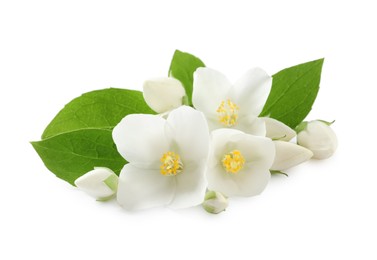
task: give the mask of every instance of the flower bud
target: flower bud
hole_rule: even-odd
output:
[[[313,158],[318,159],[324,159],[328,158],[333,155],[336,149],[338,144],[336,135],[334,131],[330,127],[331,123],[319,120],[314,121],[306,122],[301,123],[297,128],[298,133],[297,138],[297,143],[302,146],[307,148],[313,152]]]
[[[146,102],[155,112],[159,113],[163,113],[169,111],[182,105],[185,97],[186,96],[184,87],[179,80],[172,78],[158,78],[145,81],[143,87],[143,95]]]
[[[314,155],[310,150],[296,144],[288,142],[282,141],[274,141],[275,147],[275,157],[273,165],[271,166],[271,170],[276,171],[281,171],[285,170],[302,163],[310,159]]]
[[[266,137],[283,141],[289,141],[294,137],[296,136],[296,132],[288,126],[281,122],[275,119],[267,117],[262,117],[261,120],[262,118],[265,122],[266,126]]]
[[[204,201],[202,205],[204,209],[208,212],[213,214],[217,214],[223,211],[227,208],[228,204],[228,200],[222,193],[213,191],[208,191],[205,196],[205,197]]]
[[[118,176],[111,170],[107,168],[103,167],[95,167],[93,170],[83,175],[75,180],[75,185],[81,190],[100,201],[104,201],[109,199],[116,193],[118,184]]]

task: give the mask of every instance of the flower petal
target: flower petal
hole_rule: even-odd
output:
[[[176,188],[175,195],[169,207],[177,209],[180,208],[185,208],[195,206],[201,204],[203,201],[207,186],[207,182],[205,178],[204,172],[205,168],[205,160],[202,160],[199,165],[193,164],[188,165],[184,166],[184,170],[179,175],[175,176],[176,182]]]
[[[266,134],[266,125],[264,120],[253,115],[249,115],[243,117],[239,119],[237,125],[234,127],[248,134],[250,134],[260,136],[265,136]]]
[[[234,180],[237,184],[239,191],[232,196],[242,196],[247,197],[259,195],[266,187],[271,177],[270,171],[264,167],[256,167],[251,165],[244,168]]]
[[[207,158],[209,147],[209,132],[207,122],[202,112],[200,112],[188,106],[181,106],[170,113],[167,120],[169,126],[173,141],[176,145],[176,151],[180,156],[184,164],[190,162],[198,162]]]
[[[301,146],[297,145],[293,143],[282,141],[274,141],[276,153],[273,165],[271,166],[271,170],[276,170],[280,171],[285,170],[302,163],[308,160],[313,156],[313,152]]]
[[[267,117],[262,117],[261,119],[265,121],[266,127],[266,136],[272,139],[277,139],[283,141],[289,141],[294,137],[296,136],[296,132],[288,126],[281,122],[275,119]]]
[[[222,128],[224,128],[224,126],[220,124],[219,120],[216,116],[216,118],[206,117],[208,125],[209,130],[210,132],[217,129]]]
[[[193,104],[195,108],[203,112],[207,117],[217,118],[217,113],[216,111],[220,105],[222,101],[226,100],[231,90],[232,86],[228,79],[221,73],[215,70],[208,68],[198,68],[194,74],[193,91]]]
[[[234,196],[248,197],[258,195],[264,190],[267,185],[269,181],[271,176],[269,171],[263,167],[251,167],[250,165],[246,165],[244,169],[238,173],[234,174],[228,173],[224,170],[220,164],[219,164],[214,167],[208,168],[207,172],[208,184],[208,189],[218,191],[229,197]]]
[[[118,203],[124,208],[130,210],[134,210],[150,208],[160,206],[168,205],[171,201],[174,195],[175,187],[175,182],[174,177],[166,176],[161,175],[158,170],[150,170],[140,169],[130,164],[126,164],[120,173],[117,196]]]
[[[185,91],[183,86],[179,80],[172,78],[158,78],[145,81],[143,87],[143,95],[146,102],[152,109],[158,113],[162,113],[173,109],[178,107],[182,105],[182,100],[185,95]]]
[[[240,108],[240,116],[245,115],[251,114],[257,116],[260,114],[265,104],[271,89],[272,81],[272,77],[267,74],[263,69],[259,68],[253,68],[248,71],[234,84],[234,88],[237,94],[237,104]]]
[[[112,135],[115,143],[120,154],[129,162],[133,163],[135,166],[143,168],[149,168],[151,167],[158,168],[160,163],[159,161],[162,155],[169,150],[170,141],[165,132],[166,120],[156,115],[134,114],[125,117],[114,129]]]
[[[206,174],[208,182],[208,189],[210,190],[214,190],[218,191],[222,193],[226,196],[232,196],[238,190],[238,186],[230,174],[225,171],[221,164],[217,163],[211,163],[207,168]]]

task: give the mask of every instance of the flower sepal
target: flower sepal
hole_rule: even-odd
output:
[[[276,170],[270,170],[271,175],[285,175],[283,176],[289,177],[288,174],[282,171]]]

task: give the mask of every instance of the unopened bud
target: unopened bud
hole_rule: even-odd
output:
[[[217,214],[223,211],[227,208],[228,204],[228,200],[222,193],[213,191],[208,191],[205,196],[205,197],[204,201],[202,205],[204,209],[208,212],[213,214]]]
[[[320,120],[314,120],[316,121],[305,122],[301,123],[296,129],[298,131],[297,138],[297,143],[302,146],[307,148],[313,152],[313,158],[318,159],[324,159],[328,158],[333,155],[336,149],[338,144],[336,135],[334,131],[330,127],[331,123]]]
[[[89,195],[97,199],[97,200],[104,201],[109,199],[116,193],[118,185],[118,176],[111,170],[107,168],[103,167],[95,167],[94,170],[87,173],[75,180],[75,185],[81,190],[85,192]]]
[[[263,119],[266,125],[266,137],[268,137],[272,139],[284,141],[289,141],[296,136],[296,132],[288,126],[281,122],[275,119],[267,117],[263,117],[260,119]]]
[[[172,78],[156,78],[145,81],[143,87],[143,95],[146,102],[152,109],[158,113],[164,113],[180,106],[185,102],[185,90],[183,86],[179,80]]]

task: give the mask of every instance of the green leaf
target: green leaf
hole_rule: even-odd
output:
[[[58,177],[74,185],[74,182],[77,178],[90,171],[95,167],[108,167],[118,174],[122,168],[127,162],[120,156],[112,139],[112,131],[109,129],[83,129],[57,135],[40,141],[31,143],[43,161],[46,167]]]
[[[176,50],[173,56],[170,67],[169,72],[169,76],[178,79],[183,85],[185,89],[188,100],[188,104],[192,106],[193,79],[193,75],[196,69],[200,67],[205,67],[205,64],[198,58],[188,53],[183,52]]]
[[[273,75],[273,81],[271,91],[262,112],[261,112],[260,116],[268,116],[284,123],[293,129],[302,122],[310,111],[318,93],[321,75],[322,67],[324,59],[321,59],[309,62],[285,69]]]
[[[134,113],[152,114],[156,113],[148,107],[144,100],[141,92],[132,90],[110,88],[86,93],[67,104],[57,115],[47,127],[42,135],[42,141],[31,143],[48,169],[58,177],[68,182],[73,185],[76,179],[96,167],[107,167],[118,173],[123,166],[127,163],[119,154],[112,139],[112,130],[126,115]]]
[[[156,113],[148,107],[143,98],[142,92],[133,90],[111,88],[86,93],[67,104],[56,116],[47,127],[42,135],[42,139],[48,138],[60,134],[81,129],[94,128],[105,129],[103,128],[111,129],[124,117],[129,114],[136,113],[152,114]]]

